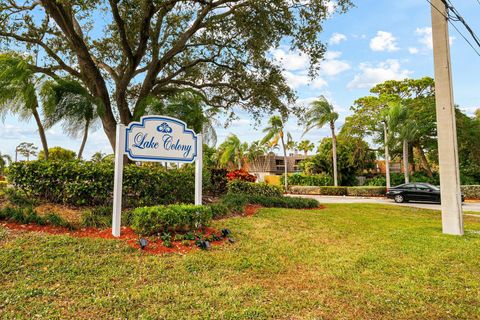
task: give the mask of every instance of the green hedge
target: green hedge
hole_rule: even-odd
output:
[[[347,190],[347,195],[350,196],[384,196],[386,193],[386,187],[378,186],[380,187],[372,186],[362,186],[360,187],[348,187]]]
[[[480,185],[463,185],[462,187],[461,185],[461,190],[464,194],[465,198],[470,199],[480,199]]]
[[[280,197],[283,195],[282,188],[278,186],[265,184],[266,183],[259,183],[249,182],[238,180],[233,180],[228,183],[228,193],[231,194],[259,195],[263,196],[274,197]]]
[[[300,209],[315,208],[319,207],[319,203],[317,200],[313,199],[290,197],[280,196],[282,197],[273,197],[258,195],[232,194],[228,194],[222,198],[222,203],[230,210],[234,212],[243,212],[245,205],[250,204],[255,204],[270,208],[276,207],[277,208],[293,208]]]
[[[332,177],[326,174],[304,175],[306,174],[288,174],[288,181],[289,185],[294,186],[329,186],[333,185],[333,181]],[[284,185],[285,175],[281,175],[281,184]]]
[[[212,209],[207,206],[181,205],[170,205],[168,206],[160,206],[136,208],[132,212],[132,227],[137,234],[146,235],[150,235],[163,232],[174,231],[184,231],[197,229],[208,225],[212,218]]]
[[[9,167],[8,176],[10,182],[17,188],[34,197],[41,198],[54,203],[59,203],[79,206],[84,205],[92,206],[97,205],[111,205],[112,201],[113,188],[114,164],[110,162],[96,162],[81,161],[63,162],[31,161],[14,163]],[[177,203],[192,203],[194,199],[194,172],[192,168],[166,170],[162,167],[141,167],[131,164],[124,167],[123,186],[124,207],[132,207],[156,205],[163,205]]]

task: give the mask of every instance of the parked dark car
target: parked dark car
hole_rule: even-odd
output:
[[[440,188],[436,186],[426,183],[407,183],[409,184],[404,184],[390,188],[386,194],[388,198],[394,199],[395,202],[400,203],[411,201],[430,202],[441,203],[440,194]],[[463,203],[464,200],[464,196],[465,195],[461,194],[461,199]]]

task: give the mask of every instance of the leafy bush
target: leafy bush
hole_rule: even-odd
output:
[[[25,192],[21,190],[17,190],[13,188],[7,188],[9,189],[5,189],[5,193],[9,201],[13,204],[19,206],[33,206],[37,205],[37,200],[33,198],[28,196]]]
[[[233,180],[228,183],[228,193],[234,194],[257,195],[267,196],[274,197],[280,197],[283,195],[282,188],[278,186],[273,185],[269,185],[265,183],[259,183],[247,182],[239,180]]]
[[[386,193],[386,187],[368,186],[362,186],[360,187],[348,187],[347,190],[347,195],[350,196],[384,196]]]
[[[214,195],[217,196],[225,194],[227,191],[227,182],[228,184],[227,175],[228,171],[225,169],[211,169],[210,172],[211,190],[207,190]]]
[[[320,190],[320,194],[325,195],[329,195],[342,196],[347,194],[347,187],[343,187],[339,186],[340,187],[328,186],[324,186],[319,188]]]
[[[0,181],[0,190],[5,189],[6,189],[8,184],[7,181]]]
[[[237,194],[227,194],[227,195],[223,197],[222,196],[221,203],[227,207],[230,212],[235,213],[243,213],[246,205],[248,204],[247,197],[247,195]]]
[[[210,206],[212,213],[212,217],[215,218],[219,218],[227,216],[230,212],[230,211],[227,205],[223,203],[213,203],[215,204],[211,204]]]
[[[75,160],[77,156],[75,152],[74,151],[62,148],[63,147],[55,146],[57,147],[50,148],[48,149],[49,157],[49,161],[70,161]],[[45,160],[45,155],[43,150],[41,150],[38,155],[38,159],[41,160]]]
[[[142,235],[149,235],[157,233],[172,231],[180,231],[197,229],[208,225],[212,218],[212,208],[205,206],[183,205],[170,205],[168,206],[160,206],[136,208],[132,213],[132,228],[138,233]]]
[[[415,172],[410,175],[410,182],[422,182],[429,183],[435,185],[439,185],[439,177],[438,173],[434,173],[432,177],[428,177],[425,173],[421,172]],[[365,185],[370,186],[386,186],[386,179],[385,175],[378,175],[371,178],[367,179]],[[391,186],[395,186],[400,185],[405,183],[404,173],[390,173]]]
[[[480,185],[462,185],[461,188],[461,190],[464,194],[465,198],[470,199],[480,199]]]
[[[222,198],[222,203],[226,205],[230,209],[236,208],[235,212],[243,212],[246,204],[255,204],[267,207],[292,208],[302,209],[309,208],[315,208],[319,206],[318,200],[313,199],[278,196],[248,195],[241,194],[228,194]]]
[[[61,217],[54,213],[50,213],[44,216],[41,216],[31,207],[24,208],[20,207],[6,207],[0,211],[0,220],[6,220],[24,224],[50,225],[64,227],[72,228],[71,224],[66,221]]]
[[[110,162],[97,162],[75,161],[69,162],[47,161],[33,161],[29,162],[20,162],[12,164],[9,169],[9,180],[12,184],[30,197],[41,198],[54,203],[59,203],[79,206],[84,205],[108,205],[112,203],[113,193],[113,184],[114,164]],[[191,166],[176,170],[166,170],[162,167],[141,167],[131,164],[124,168],[123,186],[124,206],[129,207],[179,203],[192,203],[194,198],[194,172]]]
[[[366,186],[386,186],[386,177],[384,176],[375,176],[371,178],[366,180],[365,185]]]
[[[322,186],[317,187],[315,186],[294,186],[290,188],[290,192],[294,194],[302,194],[325,195],[329,195],[340,196],[347,195],[347,187]]]
[[[229,181],[239,180],[249,182],[254,182],[256,181],[256,177],[253,175],[249,174],[246,170],[242,169],[238,170],[237,170],[229,172],[226,176]]]
[[[288,181],[290,185],[295,186],[293,185],[304,186],[329,186],[333,185],[333,181],[332,177],[323,173],[313,175],[297,174],[292,174],[288,176]],[[286,176],[282,175],[281,180],[282,186],[284,183],[285,177]]]

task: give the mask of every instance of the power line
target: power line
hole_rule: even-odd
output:
[[[467,30],[471,35],[479,47],[480,47],[480,40],[473,30],[468,24],[456,8],[455,8],[450,0],[446,0],[448,1],[448,3],[443,0],[442,0],[450,11],[451,11],[455,14],[457,21],[459,21],[464,25]]]
[[[448,16],[443,13],[445,12],[443,12],[434,5],[433,4],[430,0],[426,0],[432,7],[445,17],[450,24],[457,32],[469,45],[480,58],[480,53],[474,46],[467,38],[465,35],[463,35],[461,31],[457,28],[455,24],[452,23],[452,19]]]

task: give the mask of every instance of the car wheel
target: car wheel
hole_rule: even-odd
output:
[[[395,195],[394,200],[397,203],[401,203],[405,202],[405,199],[403,195],[399,194],[397,195]]]

